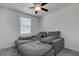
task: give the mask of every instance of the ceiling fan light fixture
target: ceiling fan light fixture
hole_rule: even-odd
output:
[[[39,7],[35,7],[36,12],[37,11],[41,11],[41,8]]]
[[[40,5],[39,3],[35,5],[35,10],[37,11],[41,11],[42,5],[41,7],[41,3]]]

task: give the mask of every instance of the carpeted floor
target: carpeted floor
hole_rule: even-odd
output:
[[[14,47],[9,47],[11,48],[1,49],[0,50],[0,56],[19,56],[19,54],[16,48]]]
[[[18,53],[16,48],[15,47],[11,47],[11,48],[4,49],[0,49],[0,56],[19,56],[19,53]],[[79,56],[79,52],[67,49],[63,49],[62,51],[57,54],[57,56]]]
[[[58,56],[79,56],[79,52],[73,50],[67,49],[66,48],[64,49],[60,52],[56,55]]]

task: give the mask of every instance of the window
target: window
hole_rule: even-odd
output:
[[[31,33],[31,19],[26,18],[22,17],[20,19],[20,33],[23,34],[27,34]]]

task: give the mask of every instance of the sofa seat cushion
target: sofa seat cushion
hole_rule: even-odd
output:
[[[21,45],[22,44],[27,43],[33,40],[30,39],[28,40],[16,40],[15,42],[17,46]]]
[[[46,54],[52,47],[53,46],[48,44],[42,43],[39,41],[33,41],[26,44],[23,44],[19,46],[20,54],[24,56],[41,56]]]

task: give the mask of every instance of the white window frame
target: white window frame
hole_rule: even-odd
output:
[[[20,17],[20,34],[31,34],[31,19],[24,17]],[[23,26],[26,27],[30,26],[30,28],[29,29],[25,28],[23,28]],[[26,23],[24,22],[28,22],[28,24]],[[26,19],[26,20],[25,21],[25,19]],[[27,19],[28,19],[28,20],[27,21]],[[23,22],[23,23],[22,24],[22,22]],[[28,31],[28,32],[27,33],[27,31]]]

